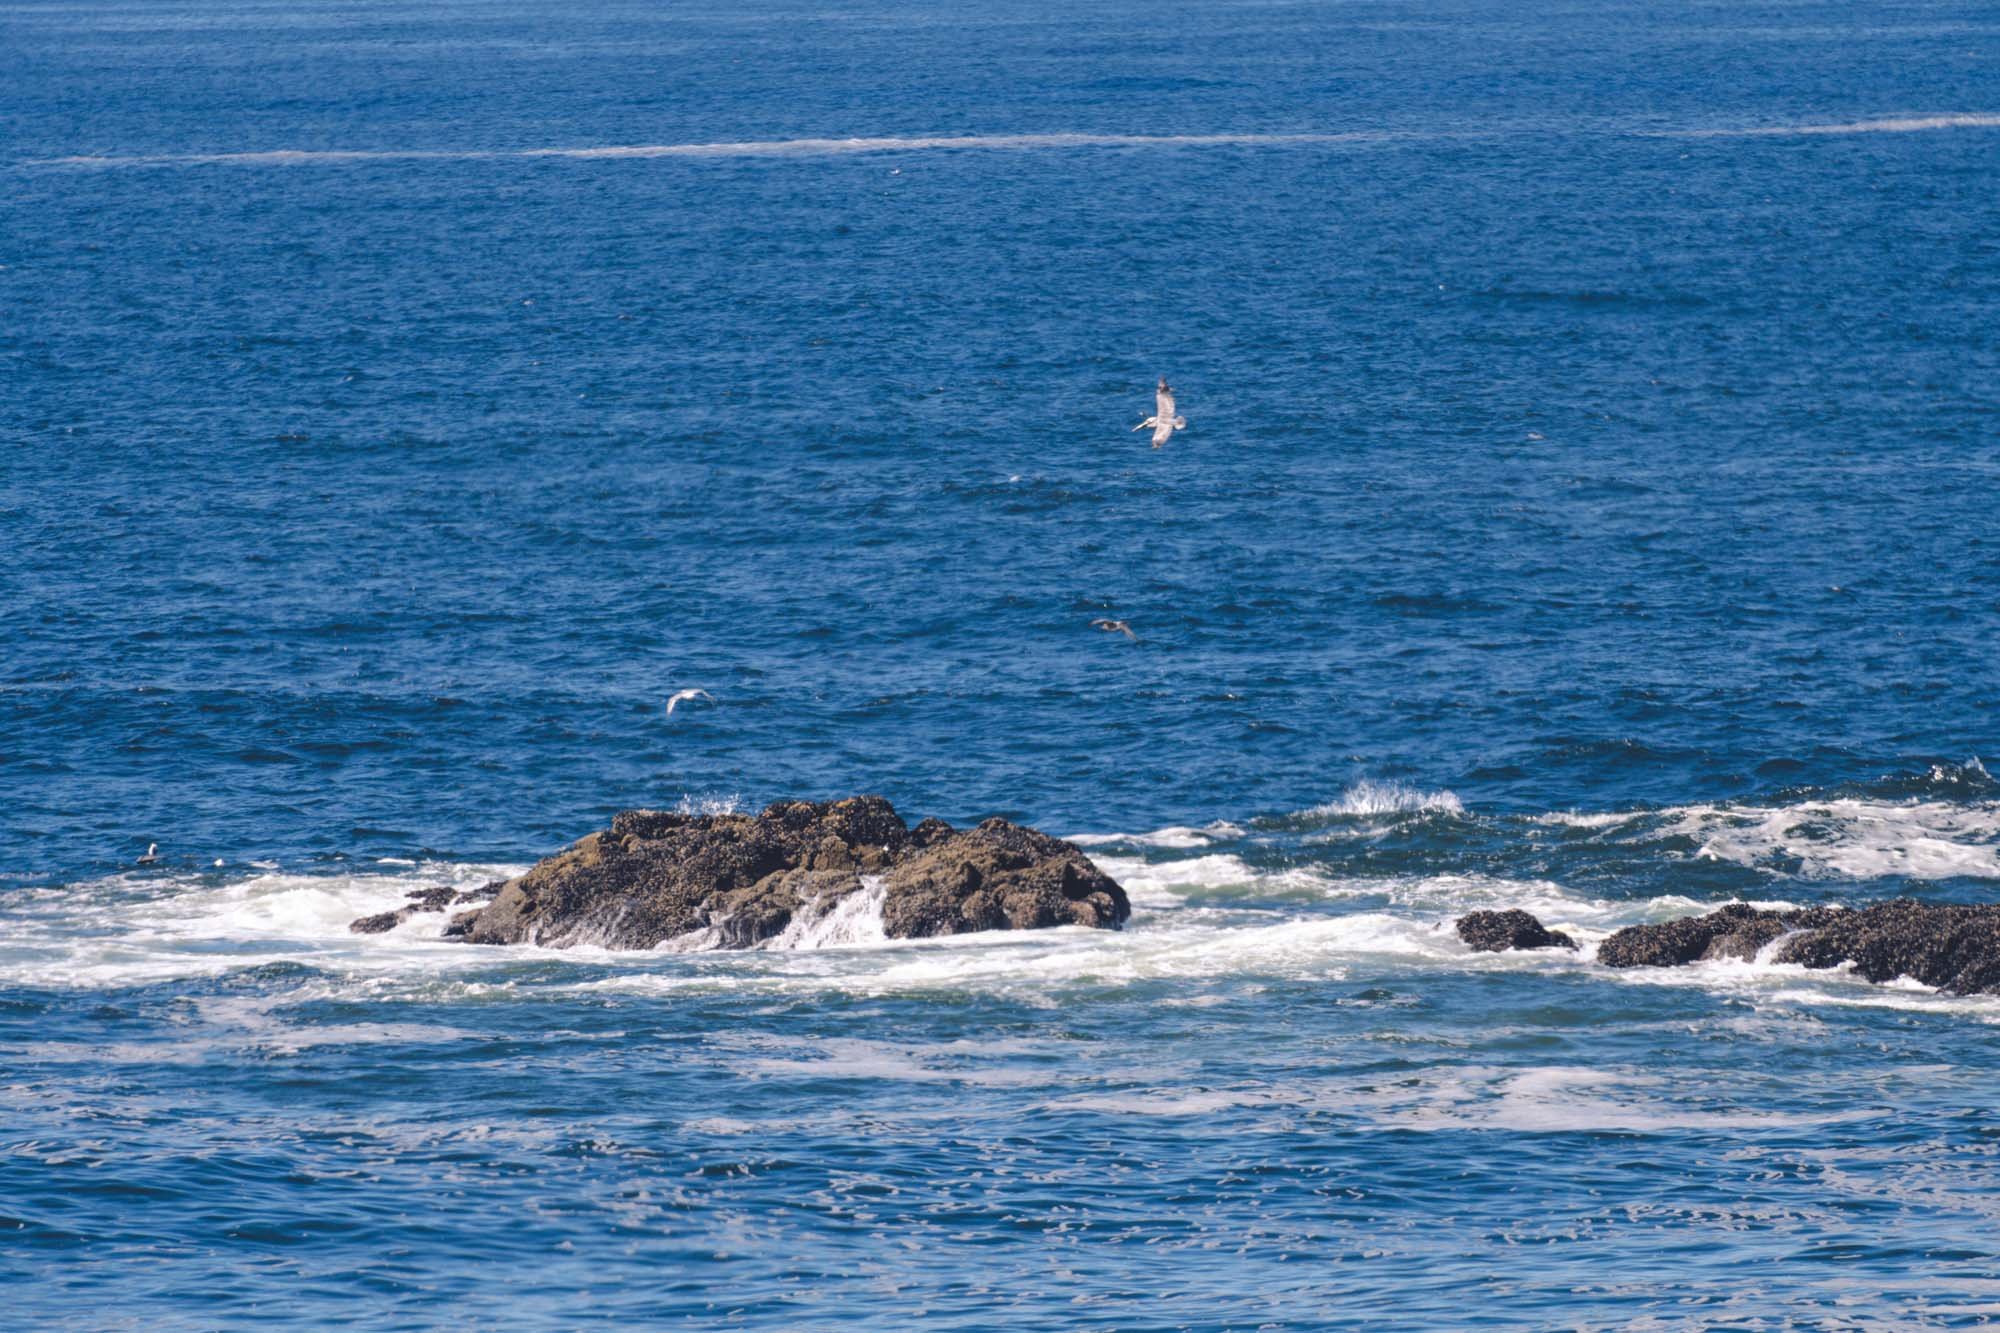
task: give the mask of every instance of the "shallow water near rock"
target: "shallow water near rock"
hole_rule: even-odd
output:
[[[1614,972],[1594,959],[1612,932],[1721,906],[2000,900],[1997,710],[2000,21],[1976,4],[1556,10],[1507,4],[963,6],[240,6],[169,0],[137,7],[14,4],[0,20],[0,1279],[22,1327],[1398,1327],[1970,1327],[1998,1313],[2000,1001],[1755,959]],[[636,805],[713,812],[857,792],[964,826],[996,814],[1078,842],[1132,897],[1128,926],[887,940],[873,887],[747,951],[468,948],[422,917],[365,937],[349,921],[508,877]],[[1469,911],[1526,910],[1580,948],[1474,954],[1451,924]],[[1190,426],[1158,452],[1132,432],[1165,373]]]

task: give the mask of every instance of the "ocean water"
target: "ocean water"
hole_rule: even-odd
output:
[[[13,1327],[80,1329],[742,1327],[1952,1329],[2000,1320],[2000,1003],[1759,962],[1613,974],[1591,958],[1611,930],[1719,905],[2000,897],[2000,447],[2000,15],[1988,4],[1133,3],[574,4],[7,0],[0,4],[0,1274]],[[888,943],[865,903],[744,954],[475,949],[434,940],[435,917],[365,938],[345,926],[423,886],[484,883],[640,805],[710,810],[859,792],[961,822],[1001,813],[1076,840],[1134,896],[1130,927]],[[1577,935],[1580,954],[1468,955],[1449,926],[1466,909],[1517,906]],[[1158,452],[1131,430],[1166,374],[1191,426]]]

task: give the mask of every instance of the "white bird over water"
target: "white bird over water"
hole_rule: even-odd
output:
[[[669,698],[666,713],[670,717],[679,703],[691,701],[698,698],[713,701],[713,696],[704,690],[696,688],[680,690]]]
[[[1133,431],[1153,427],[1152,447],[1158,448],[1164,445],[1176,430],[1185,429],[1187,425],[1186,419],[1177,415],[1173,391],[1163,376],[1159,379],[1156,394],[1156,413],[1134,426]]]
[[[161,860],[157,853],[157,843],[151,843],[144,855],[137,859],[137,864],[143,865],[156,864]]]

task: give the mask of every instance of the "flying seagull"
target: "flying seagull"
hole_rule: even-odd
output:
[[[697,698],[713,701],[713,696],[706,691],[698,688],[680,690],[671,696],[668,702],[666,712],[668,716],[672,715],[676,706],[683,702],[691,701]]]
[[[161,859],[157,853],[157,843],[151,843],[144,855],[137,859],[137,864],[142,865],[157,864]]]
[[[1156,415],[1147,418],[1134,427],[1134,431],[1153,426],[1152,447],[1158,448],[1164,445],[1176,430],[1185,429],[1187,425],[1185,418],[1176,415],[1174,393],[1163,375],[1159,380],[1156,392]]]
[[[1092,627],[1108,632],[1123,633],[1127,638],[1136,640],[1136,636],[1127,622],[1122,620],[1098,619],[1091,622]]]

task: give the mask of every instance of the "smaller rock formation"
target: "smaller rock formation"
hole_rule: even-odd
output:
[[[1575,941],[1563,932],[1549,930],[1532,914],[1517,908],[1504,911],[1475,911],[1458,919],[1456,926],[1458,936],[1474,951],[1489,952],[1551,948],[1577,949]]]
[[[373,934],[387,932],[414,915],[439,911],[451,905],[487,901],[504,885],[505,881],[492,881],[478,889],[462,891],[441,887],[415,891],[408,895],[409,906],[357,919],[349,924],[350,931],[359,934]]]

